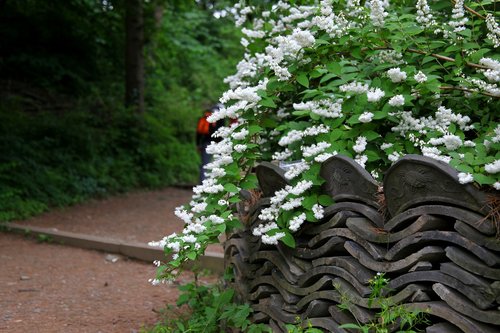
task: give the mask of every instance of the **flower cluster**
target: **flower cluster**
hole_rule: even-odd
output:
[[[458,169],[456,181],[462,184],[476,183],[500,190],[500,113],[500,56],[496,49],[500,44],[500,30],[495,13],[479,6],[467,7],[463,0],[454,1],[447,7],[429,5],[426,0],[418,0],[412,7],[381,0],[369,0],[362,7],[359,0],[350,0],[342,3],[324,0],[317,4],[299,7],[280,0],[259,14],[258,8],[238,4],[225,12],[234,16],[244,35],[241,43],[246,51],[234,74],[226,79],[230,88],[221,98],[222,107],[210,117],[210,121],[226,120],[233,124],[220,128],[215,135],[219,140],[208,148],[214,159],[207,167],[207,179],[194,188],[193,202],[176,210],[176,215],[186,223],[183,234],[171,235],[154,244],[173,254],[173,259],[162,272],[166,276],[188,259],[194,259],[203,252],[208,243],[218,241],[219,234],[240,225],[235,205],[241,200],[239,191],[257,189],[257,181],[251,170],[260,161],[273,161],[282,166],[289,185],[273,194],[267,207],[262,208],[254,225],[250,226],[253,234],[267,244],[283,243],[293,247],[293,236],[305,223],[322,219],[332,199],[320,193],[321,181],[319,174],[321,163],[337,154],[349,156],[376,177],[405,154],[421,154],[449,164]]]

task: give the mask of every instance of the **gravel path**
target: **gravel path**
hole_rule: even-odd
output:
[[[167,304],[173,304],[178,296],[177,285],[152,286],[147,280],[154,275],[155,267],[151,264],[120,257],[114,263],[106,253],[47,243],[38,243],[32,239],[12,234],[0,233],[0,332],[136,332],[145,324],[150,325],[158,319],[157,311]],[[123,240],[145,242],[182,229],[182,223],[171,213],[175,207],[189,201],[191,191],[173,188],[158,191],[133,193],[63,209],[59,209],[19,223],[62,230],[110,237]],[[186,273],[177,282],[184,283],[190,280],[191,274]],[[215,277],[204,280],[213,282]]]

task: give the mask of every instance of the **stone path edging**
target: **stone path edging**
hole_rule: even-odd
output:
[[[146,245],[148,244],[133,242],[125,242],[111,238],[88,235],[51,229],[25,225],[21,225],[14,223],[4,223],[3,226],[8,230],[19,233],[48,236],[53,241],[59,244],[88,249],[104,251],[109,253],[120,254],[132,258],[150,262],[157,260],[165,261],[165,255],[163,249]],[[214,273],[221,274],[224,272],[224,257],[222,253],[212,252],[207,251],[195,263],[199,268],[209,270]]]

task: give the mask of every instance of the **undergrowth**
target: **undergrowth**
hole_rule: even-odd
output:
[[[389,279],[385,277],[384,273],[376,273],[378,274],[369,281],[371,291],[368,303],[369,307],[378,309],[373,320],[367,323],[348,323],[340,326],[341,328],[355,330],[364,333],[386,333],[393,332],[396,328],[398,333],[412,333],[421,332],[420,327],[428,325],[429,321],[427,316],[428,312],[406,306],[402,304],[396,304],[390,296],[390,290],[388,290],[388,285]],[[338,306],[341,310],[350,311],[352,304],[348,294],[342,291],[339,285],[334,285],[335,289],[342,295],[342,301]]]
[[[197,273],[194,273],[194,281],[179,287],[181,294],[177,301],[177,306],[169,306],[161,311],[162,320],[152,327],[142,329],[140,333],[181,333],[185,332],[208,333],[235,332],[257,333],[272,332],[268,327],[262,324],[252,324],[249,318],[252,311],[251,307],[247,304],[240,305],[234,302],[234,297],[235,291],[230,288],[226,288],[220,284],[212,285],[204,285],[199,281]]]
[[[194,282],[179,286],[180,294],[176,306],[169,305],[164,309],[160,311],[161,319],[154,327],[141,329],[140,333],[182,333],[187,332],[206,333],[239,332],[255,333],[272,332],[269,326],[262,324],[255,324],[251,322],[251,315],[253,311],[249,304],[237,304],[235,297],[235,291],[220,284],[208,285],[201,283],[198,277],[200,273],[194,273]],[[355,330],[365,333],[387,333],[397,328],[399,333],[413,333],[420,332],[419,328],[429,324],[426,311],[414,310],[393,302],[387,290],[388,279],[380,273],[370,280],[370,296],[369,306],[378,309],[372,322],[364,324],[359,322],[343,324],[339,326],[351,332]],[[322,329],[314,328],[310,322],[297,317],[295,324],[284,324],[288,333],[322,333]],[[352,306],[349,296],[341,290],[339,286],[334,286],[342,296],[342,300],[338,307],[343,310],[348,311]]]
[[[71,205],[90,198],[104,196],[137,188],[155,188],[176,184],[193,184],[196,180],[198,169],[198,158],[194,144],[194,138],[184,138],[181,142],[166,116],[152,112],[140,119],[132,113],[120,108],[104,115],[92,113],[82,107],[59,114],[52,112],[25,113],[13,105],[4,105],[0,106],[0,221],[23,219],[41,213],[50,207]]]

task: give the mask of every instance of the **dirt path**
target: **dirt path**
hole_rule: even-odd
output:
[[[79,233],[115,238],[127,241],[147,242],[160,239],[165,235],[182,230],[183,222],[174,215],[175,207],[189,202],[192,194],[191,190],[176,188],[167,188],[162,190],[152,191],[139,191],[99,200],[92,200],[83,204],[61,209],[56,209],[36,217],[23,221],[16,221],[18,223]]]
[[[167,304],[173,304],[178,296],[177,287],[173,285],[152,286],[147,280],[154,275],[154,265],[120,257],[119,261],[113,262],[106,259],[106,253],[53,244],[42,243],[17,235],[0,233],[0,332],[136,332],[145,324],[153,324],[159,316],[152,310],[159,310]],[[182,229],[182,225],[172,213],[175,207],[189,201],[191,191],[169,188],[161,191],[138,192],[53,211],[20,223],[69,231],[110,237],[124,240],[146,242]],[[184,283],[192,277],[187,273],[178,282]]]

